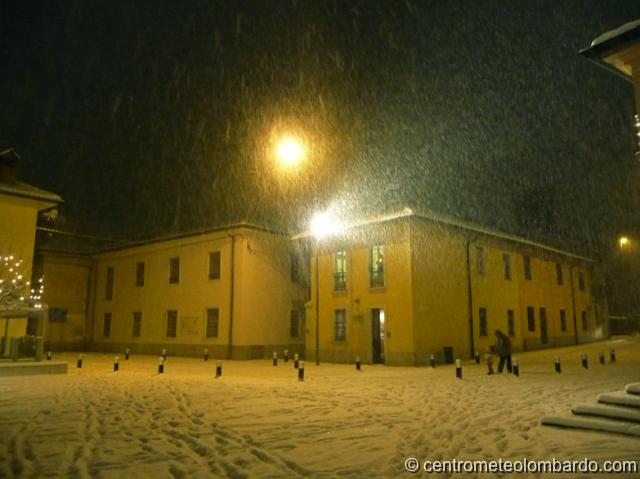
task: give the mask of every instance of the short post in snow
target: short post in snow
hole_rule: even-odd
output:
[[[203,359],[204,361],[208,361],[209,354],[208,349],[206,349],[204,350]]]
[[[581,363],[583,368],[588,369],[588,358],[586,354],[582,354],[581,357]]]
[[[127,360],[128,361],[130,357],[130,349],[128,348],[126,348],[125,353],[125,360]]]
[[[356,359],[355,364],[356,370],[361,371],[362,369],[361,361],[359,356],[357,356]]]
[[[221,377],[222,375],[222,363],[221,361],[217,361],[216,366],[216,378]]]
[[[300,354],[296,353],[294,355],[294,368],[297,369],[299,368],[299,355]]]
[[[300,381],[304,381],[304,361],[300,361],[298,369],[298,380]]]
[[[554,369],[556,373],[561,373],[561,364],[560,359],[558,355],[554,356]]]
[[[286,348],[284,351],[284,362],[287,363],[288,363],[289,357],[289,352]]]
[[[79,354],[77,360],[77,368],[82,368],[83,362],[83,358],[81,354]]]
[[[462,366],[461,361],[460,359],[456,359],[455,365],[456,363],[456,378],[461,379],[462,379]]]
[[[605,356],[604,352],[599,352],[599,362],[601,365],[605,365]]]
[[[278,362],[278,357],[277,352],[273,352],[273,366],[277,366]]]
[[[161,354],[164,362],[165,360],[166,362],[167,356],[166,349],[162,349],[162,354]]]
[[[114,361],[113,370],[115,372],[117,372],[119,369],[119,356],[116,356]]]
[[[430,366],[433,368],[437,367],[436,366],[435,358],[434,354],[431,354],[430,357]]]
[[[480,364],[480,355],[478,351],[476,349],[475,354],[475,356],[474,356],[476,364]]]
[[[520,373],[519,367],[516,357],[512,358],[512,371],[514,375],[519,377]]]
[[[610,361],[611,363],[615,363],[617,358],[616,357],[616,352],[614,348],[610,349]]]
[[[47,360],[51,360],[52,359],[52,355],[51,351],[48,351],[46,357]]]
[[[158,372],[159,374],[163,374],[164,372],[164,358],[161,356],[159,359],[158,368]]]

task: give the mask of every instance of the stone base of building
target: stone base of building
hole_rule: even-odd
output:
[[[15,376],[41,375],[44,374],[67,374],[68,366],[66,362],[56,361],[35,361],[23,360],[21,361],[12,361],[10,362],[0,361],[0,377]]]
[[[123,354],[128,347],[132,354],[160,355],[165,348],[168,356],[202,357],[206,348],[210,358],[242,360],[257,359],[267,359],[272,358],[273,352],[277,352],[280,359],[284,356],[284,351],[287,350],[291,359],[296,352],[304,357],[304,345],[239,345],[231,347],[231,355],[227,345],[187,344],[165,343],[132,343],[110,342],[101,342],[83,346],[80,350],[108,353],[118,353]]]

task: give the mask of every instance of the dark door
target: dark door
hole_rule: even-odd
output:
[[[384,310],[380,309],[372,309],[372,363],[385,363],[384,345],[385,329],[385,317]]]
[[[540,335],[541,344],[547,344],[548,342],[548,335],[547,322],[546,309],[544,308],[540,308],[539,316],[540,318]]]

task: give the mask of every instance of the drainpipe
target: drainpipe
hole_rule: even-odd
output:
[[[228,346],[227,359],[232,359],[233,337],[234,309],[234,296],[235,292],[234,288],[235,284],[235,237],[240,235],[230,235],[231,240],[230,279],[230,293],[229,316],[229,327]]]
[[[572,304],[572,308],[573,320],[574,330],[575,344],[578,345],[579,343],[578,335],[577,320],[576,312],[575,295],[573,277],[573,271],[574,265],[569,266],[570,276],[571,292]]]
[[[470,344],[470,357],[473,358],[475,350],[474,332],[473,321],[473,307],[472,284],[471,268],[470,253],[470,245],[474,238],[470,238],[466,243],[465,249],[466,251],[466,261],[467,277],[468,299],[468,306],[469,316],[468,321]]]

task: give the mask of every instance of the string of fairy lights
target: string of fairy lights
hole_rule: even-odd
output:
[[[640,115],[636,114],[634,116],[634,123],[636,138],[636,150],[635,154],[636,160],[640,161]]]
[[[41,301],[44,291],[44,278],[42,277],[37,280],[37,284],[32,285],[31,281],[25,279],[21,271],[23,266],[24,261],[11,255],[9,256],[0,257],[0,306],[10,307],[24,305],[37,309],[41,309],[43,305]]]

